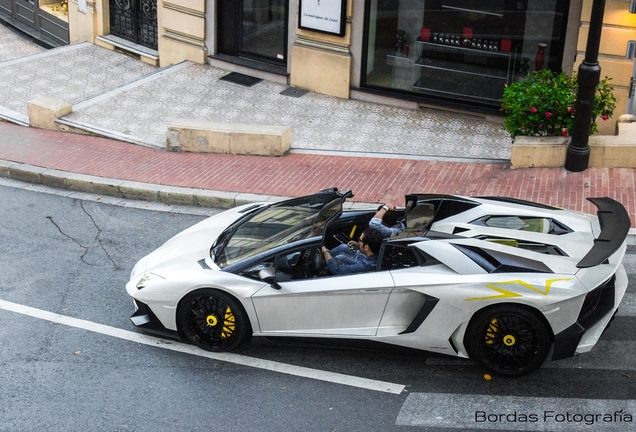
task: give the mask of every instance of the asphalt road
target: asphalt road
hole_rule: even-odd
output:
[[[134,262],[172,236],[215,210],[186,209],[79,194],[64,196],[56,191],[1,179],[0,184],[0,377],[0,431],[136,431],[193,430],[255,431],[276,430],[303,431],[520,430],[636,430],[636,334],[636,250],[630,249],[625,261],[631,283],[621,311],[594,350],[587,355],[548,364],[524,378],[484,380],[484,371],[472,362],[423,353],[361,350],[339,347],[245,345],[227,356],[212,356],[189,345],[145,335],[131,325],[132,301],[123,290]]]

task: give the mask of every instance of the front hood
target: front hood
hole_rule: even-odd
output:
[[[210,257],[209,252],[212,245],[221,233],[230,225],[246,213],[240,212],[248,207],[255,206],[250,204],[226,211],[206,219],[181,232],[170,239],[157,249],[140,260],[131,273],[131,279],[140,277],[145,273],[152,272],[161,275],[161,273],[178,267],[197,265],[197,261]]]

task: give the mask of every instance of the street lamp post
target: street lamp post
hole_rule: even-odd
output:
[[[598,62],[598,57],[603,20],[605,5],[605,0],[593,0],[585,57],[578,71],[578,88],[571,142],[568,146],[565,163],[565,169],[574,172],[581,172],[588,168],[590,155],[589,140],[589,132],[592,120],[596,87],[599,83],[601,69]]]

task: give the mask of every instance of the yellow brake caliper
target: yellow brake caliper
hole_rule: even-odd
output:
[[[228,307],[225,312],[223,330],[221,334],[221,338],[229,338],[235,330],[235,317],[231,309]]]
[[[498,322],[497,318],[493,318],[490,322],[487,330],[486,331],[486,336],[485,340],[486,344],[493,344],[497,335],[498,329]]]

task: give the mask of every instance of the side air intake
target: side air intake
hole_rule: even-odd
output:
[[[515,273],[520,272],[543,273],[553,273],[551,269],[542,262],[529,259],[522,257],[514,256],[499,252],[490,250],[485,250],[478,247],[463,245],[459,245],[453,244],[453,246],[459,250],[482,268],[489,273]]]

